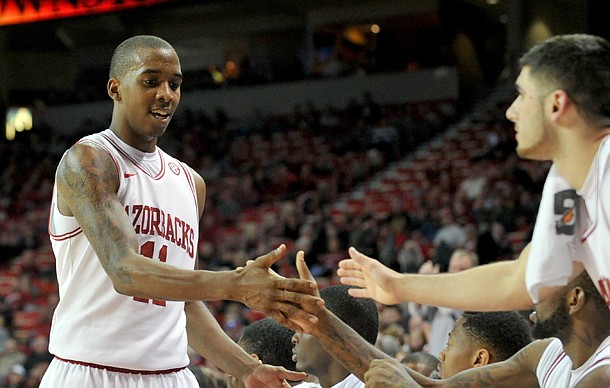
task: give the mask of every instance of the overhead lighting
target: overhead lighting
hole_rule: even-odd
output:
[[[30,130],[33,126],[33,122],[32,113],[29,108],[21,107],[12,107],[7,109],[6,116],[6,130],[5,135],[7,140],[12,141],[15,137],[17,132],[21,132],[25,130]]]
[[[372,24],[370,27],[370,31],[375,34],[378,34],[380,31],[380,26],[377,24]]]

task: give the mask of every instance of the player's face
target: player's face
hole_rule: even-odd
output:
[[[440,363],[438,367],[441,378],[446,379],[460,372],[474,367],[474,361],[476,361],[476,354],[479,348],[475,346],[470,336],[463,330],[464,317],[460,317],[456,322],[448,337],[447,345],[439,354]]]
[[[295,333],[292,338],[293,346],[293,359],[296,363],[296,370],[308,373],[317,376],[324,374],[324,369],[329,365],[328,354],[314,336],[302,333]]]
[[[549,122],[544,113],[544,106],[548,91],[542,90],[538,83],[531,77],[529,67],[525,66],[521,71],[516,82],[517,96],[506,112],[507,119],[513,122],[516,134],[517,148],[516,150],[519,156],[530,159],[541,160],[550,160],[554,138],[553,133],[550,129]]]
[[[534,327],[532,331],[534,338],[539,339],[554,337],[564,340],[569,336],[571,329],[571,322],[569,314],[567,310],[565,293],[557,297],[552,296],[547,299],[542,301],[535,306],[535,312],[530,315],[530,319],[535,323]]]
[[[149,49],[140,49],[137,55],[139,60],[135,61],[134,65],[119,82],[120,102],[123,108],[123,120],[121,129],[123,138],[129,144],[138,144],[139,139],[155,139],[164,133],[177,107],[181,97],[180,88],[182,81],[181,69],[178,57],[175,51],[170,49]],[[131,143],[132,137],[135,143]]]

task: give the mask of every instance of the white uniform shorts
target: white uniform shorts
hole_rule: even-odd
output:
[[[198,388],[199,384],[190,370],[185,368],[174,371],[165,371],[158,373],[121,372],[100,366],[75,363],[54,358],[47,369],[40,385],[41,388],[123,388]]]

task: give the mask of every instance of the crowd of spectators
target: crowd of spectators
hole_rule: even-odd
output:
[[[512,259],[529,238],[547,165],[522,161],[515,156],[512,129],[503,118],[504,99],[481,106],[462,120],[458,132],[471,134],[481,141],[461,165],[440,162],[430,163],[413,174],[417,177],[416,191],[410,191],[409,206],[377,211],[375,207],[346,208],[337,206],[347,197],[370,187],[370,182],[432,144],[443,152],[444,137],[458,118],[452,101],[421,102],[396,106],[380,106],[367,95],[343,109],[316,109],[313,104],[295,107],[293,114],[281,117],[261,117],[247,121],[234,121],[219,111],[214,118],[192,110],[178,113],[159,146],[188,163],[205,178],[207,186],[206,206],[200,227],[199,268],[214,270],[232,269],[284,242],[289,251],[275,268],[282,275],[295,276],[294,257],[297,250],[304,250],[307,263],[322,286],[334,283],[337,262],[346,257],[349,245],[401,272],[417,272],[424,264],[436,271],[448,271],[450,254],[459,247],[478,254],[480,263]],[[101,129],[86,123],[68,136],[44,127],[17,136],[14,142],[0,142],[0,290],[0,382],[21,379],[23,386],[35,386],[50,355],[41,350],[48,335],[52,312],[57,300],[54,260],[46,230],[55,167],[65,149],[83,135]],[[380,306],[381,324],[379,347],[396,358],[413,351],[428,351],[430,338],[430,315],[416,314],[406,306]],[[228,334],[236,341],[247,324],[262,317],[238,303],[215,302],[208,305]],[[192,364],[214,369],[193,354]]]

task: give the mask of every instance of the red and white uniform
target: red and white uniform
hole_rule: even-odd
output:
[[[58,358],[96,367],[103,366],[112,371],[168,371],[188,366],[186,323],[183,302],[138,299],[117,293],[75,218],[63,216],[57,208],[57,194],[55,189],[50,213],[49,230],[56,261],[60,300],[53,317],[49,350]],[[110,129],[81,139],[79,143],[96,145],[107,151],[115,162],[119,177],[119,188],[117,194],[136,231],[140,253],[152,260],[159,260],[175,267],[193,269],[195,265],[199,223],[197,197],[193,176],[186,165],[157,148],[154,153],[144,153],[124,143]]]
[[[566,285],[572,273],[572,261],[580,261],[610,307],[610,228],[610,136],[606,136],[601,143],[582,188],[577,192],[559,175],[554,166],[550,170],[543,192],[538,216],[536,221],[526,273],[526,286],[534,303],[538,302],[538,291],[541,286]]]
[[[559,339],[554,339],[549,344],[542,355],[538,364],[536,372],[540,388],[554,388],[573,387],[581,381],[588,373],[601,366],[610,364],[610,338],[607,338],[598,348],[594,354],[582,365],[576,369],[572,369],[572,363],[569,357],[564,353],[562,344]]]

